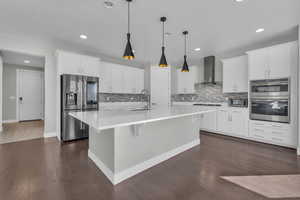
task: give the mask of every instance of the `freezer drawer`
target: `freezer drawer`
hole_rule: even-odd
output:
[[[89,128],[90,127],[86,124],[76,119],[69,115],[69,111],[65,111],[62,115],[62,133],[61,137],[62,141],[68,141],[78,139],[88,138]]]

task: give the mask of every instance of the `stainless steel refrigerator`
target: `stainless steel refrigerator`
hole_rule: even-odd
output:
[[[68,112],[89,111],[94,110],[98,110],[98,102],[99,80],[97,77],[90,77],[86,76],[63,74],[65,75],[61,75],[61,141],[68,141],[86,138],[88,137],[89,129],[88,125],[70,116]]]

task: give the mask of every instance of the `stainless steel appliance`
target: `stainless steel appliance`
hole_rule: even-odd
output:
[[[251,89],[250,94],[250,119],[254,120],[273,121],[271,122],[290,123],[290,83],[289,79],[278,79],[275,80],[251,81],[250,86]]]
[[[238,98],[232,97],[231,99],[230,97],[228,103],[230,107],[248,107],[248,99],[246,98]]]
[[[61,137],[62,141],[67,141],[85,138],[89,137],[88,136],[89,129],[88,125],[70,116],[69,112],[83,111],[92,110],[98,110],[98,102],[99,80],[97,77],[92,77],[76,75],[71,75],[65,74],[61,76]]]

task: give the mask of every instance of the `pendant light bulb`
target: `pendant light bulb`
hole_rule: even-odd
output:
[[[163,68],[168,67],[168,65],[165,54],[165,33],[164,24],[167,19],[166,17],[161,17],[160,22],[161,20],[163,28],[162,33],[163,33],[162,38],[162,53],[159,64],[159,67]]]
[[[127,42],[124,54],[123,53],[123,58],[129,60],[133,60],[135,58],[132,47],[130,40],[131,35],[130,34],[130,2],[131,4],[132,0],[126,0],[128,4],[128,29],[127,38]]]
[[[189,31],[185,31],[183,32],[184,38],[184,48],[185,48],[184,52],[185,50],[184,61],[181,72],[189,72],[189,68],[187,62],[186,43],[188,32]]]

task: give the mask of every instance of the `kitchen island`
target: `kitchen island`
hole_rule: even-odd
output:
[[[178,154],[200,144],[199,134],[200,120],[200,114],[217,111],[217,107],[190,106],[174,106],[172,107],[157,107],[150,110],[107,110],[76,112],[70,113],[71,116],[89,125],[89,147],[88,156],[107,177],[114,185]]]

